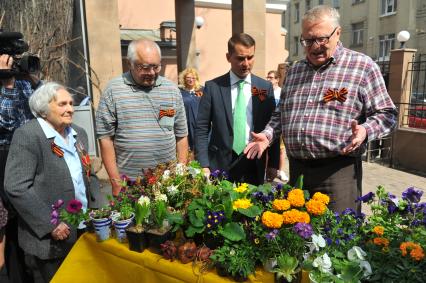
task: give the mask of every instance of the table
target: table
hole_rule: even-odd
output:
[[[172,262],[159,255],[146,250],[142,253],[133,252],[128,249],[128,244],[119,243],[116,239],[110,239],[100,243],[96,241],[95,235],[90,233],[86,233],[81,236],[72,249],[55,275],[51,282],[58,283],[76,282],[81,283],[87,282],[93,283],[100,282],[105,283],[114,282],[146,282],[153,283],[157,282],[161,283],[194,282],[212,283],[221,282],[233,282],[232,280],[218,276],[214,270],[202,275],[197,275],[193,269],[191,263],[183,264],[177,260]],[[255,275],[250,276],[248,282],[274,282],[273,274],[258,268]],[[308,282],[306,274],[304,274],[303,282]]]

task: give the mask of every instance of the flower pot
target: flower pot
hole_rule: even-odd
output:
[[[216,263],[215,265],[217,274],[222,277],[226,277],[230,275],[230,274],[227,270],[226,266],[224,264],[220,263]]]
[[[277,261],[276,258],[270,258],[266,260],[265,261],[263,264],[264,269],[269,272],[273,272],[274,267],[277,265]]]
[[[95,230],[97,241],[102,242],[100,241],[104,241],[110,238],[110,227],[112,220],[109,218],[104,218],[100,219],[92,219],[92,222]]]
[[[134,215],[132,214],[131,218],[123,220],[118,220],[114,221],[115,234],[118,241],[122,243],[128,242],[127,241],[126,231],[125,231],[132,222],[133,221]]]
[[[232,277],[234,281],[239,282],[243,282],[247,281],[248,277],[244,276],[239,273],[236,274],[232,276]]]
[[[141,232],[131,231],[127,228],[126,233],[129,245],[129,249],[132,251],[138,252],[142,252],[148,247],[148,243],[147,238],[145,232]]]
[[[149,246],[153,252],[157,253],[161,253],[160,245],[167,241],[168,240],[173,240],[175,233],[171,233],[170,229],[165,231],[160,231],[156,229],[151,229],[146,232],[146,236],[149,243]]]

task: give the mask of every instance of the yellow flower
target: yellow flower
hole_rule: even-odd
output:
[[[240,184],[240,186],[236,188],[234,188],[234,191],[239,192],[237,193],[242,193],[248,190],[248,185],[247,183],[244,183]]]
[[[311,214],[316,215],[321,215],[325,213],[327,209],[326,205],[322,202],[318,200],[317,200],[312,199],[308,201],[305,206],[306,206],[307,211]]]
[[[375,226],[373,229],[373,231],[376,235],[381,236],[383,236],[384,232],[384,227],[382,226]]]
[[[272,206],[275,210],[280,211],[284,211],[289,209],[290,207],[290,202],[288,200],[284,199],[275,199],[272,204]]]
[[[326,205],[328,205],[330,200],[330,197],[328,195],[318,192],[317,192],[313,195],[312,199],[319,201],[325,204]]]
[[[282,226],[283,222],[283,217],[281,214],[275,213],[268,211],[267,211],[262,214],[262,222],[266,227],[270,228],[274,228],[278,229]]]
[[[233,202],[233,209],[235,210],[239,208],[247,209],[248,208],[252,206],[251,200],[244,198],[240,198],[242,199],[238,199]]]
[[[290,202],[291,206],[296,207],[301,207],[304,205],[305,201],[303,190],[299,189],[292,189],[288,194],[287,200]]]
[[[259,244],[260,242],[261,241],[257,238],[255,238],[254,241],[255,244]]]

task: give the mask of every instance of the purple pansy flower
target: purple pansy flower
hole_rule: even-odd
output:
[[[407,200],[414,203],[418,203],[420,200],[423,193],[423,191],[419,190],[414,187],[408,187],[402,194],[402,198],[405,200]]]
[[[297,222],[293,228],[296,233],[301,237],[305,239],[309,239],[312,235],[313,233],[312,226],[309,224],[301,222]]]
[[[279,231],[280,230],[275,229],[273,230],[267,234],[265,236],[267,240],[271,240],[275,239],[275,238],[277,235]]]
[[[372,201],[375,195],[373,192],[370,192],[366,194],[365,195],[358,198],[357,199],[356,201],[363,201],[361,202],[366,203]]]

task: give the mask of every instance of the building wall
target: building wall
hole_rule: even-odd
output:
[[[196,64],[200,73],[200,78],[203,83],[208,80],[220,75],[228,71],[230,66],[226,59],[227,43],[232,34],[232,18],[230,5],[209,5],[208,1],[195,1],[195,16],[202,16],[205,22],[202,28],[196,30],[196,47],[198,54]],[[158,29],[162,21],[175,20],[174,4],[175,0],[159,0],[155,1],[137,0],[118,0],[118,8],[120,27],[123,29]],[[266,39],[266,60],[264,68],[265,72],[270,69],[277,69],[279,63],[285,62],[288,53],[285,49],[285,37],[281,35],[281,13],[277,11],[271,11],[266,13],[266,29],[265,33]],[[169,58],[164,66],[164,75],[177,83],[177,67],[176,62]],[[262,77],[266,76],[266,74],[256,74]]]

